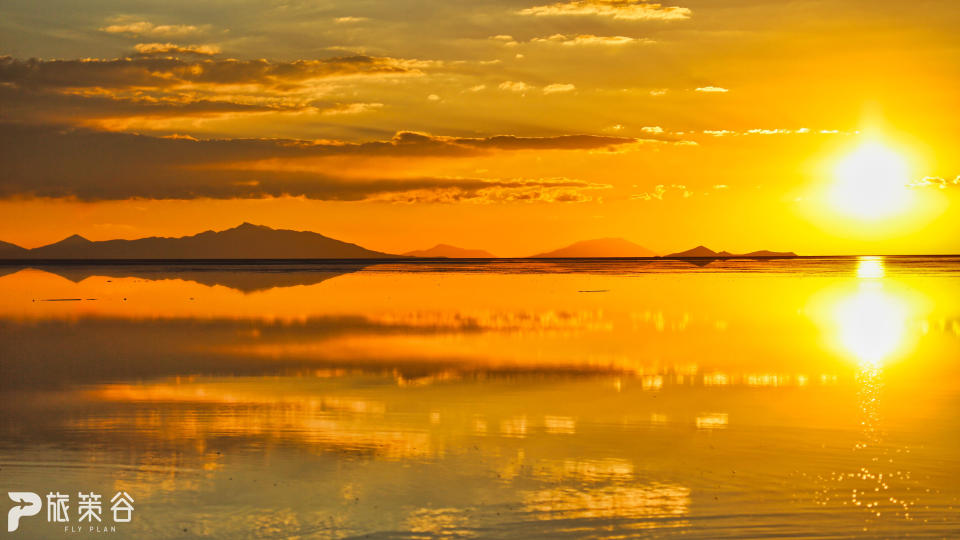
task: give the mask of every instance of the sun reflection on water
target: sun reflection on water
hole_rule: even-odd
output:
[[[821,505],[837,504],[864,511],[863,531],[867,531],[884,519],[911,519],[911,510],[916,504],[917,483],[900,463],[900,456],[910,452],[909,448],[898,447],[885,440],[884,423],[880,412],[885,383],[885,364],[893,357],[906,354],[911,348],[911,322],[920,315],[920,300],[894,287],[887,277],[883,257],[860,257],[856,270],[857,282],[855,288],[844,292],[833,303],[831,319],[840,348],[857,362],[856,382],[860,435],[853,448],[855,468],[831,472],[828,477],[821,477],[822,487],[816,498]]]
[[[892,356],[905,350],[912,307],[908,299],[885,286],[885,267],[882,257],[861,257],[858,261],[856,273],[858,280],[855,290],[847,292],[837,299],[832,310],[832,323],[835,329],[838,343],[846,354],[850,355],[862,366],[880,366]]]
[[[885,267],[882,257],[870,256],[867,256],[858,258],[857,271],[857,278],[883,278],[885,275]]]

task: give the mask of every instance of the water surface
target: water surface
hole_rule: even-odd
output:
[[[865,257],[710,261],[619,260],[395,263],[103,265],[0,267],[0,478],[10,491],[76,493],[126,491],[137,500],[133,522],[118,524],[113,537],[498,538],[751,537],[958,536],[960,527],[960,258]],[[44,514],[21,520],[20,537],[52,537],[79,523],[73,506],[68,524],[48,523]]]

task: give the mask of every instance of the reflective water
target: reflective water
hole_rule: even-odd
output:
[[[113,537],[490,538],[758,537],[960,536],[960,258],[806,258],[775,261],[519,261],[404,264],[238,265],[0,267],[0,476],[7,491],[71,493],[70,523],[48,523],[45,513],[23,518],[17,535],[26,538],[69,534],[100,535],[77,521],[77,492],[128,492],[136,501],[133,521],[117,524]]]

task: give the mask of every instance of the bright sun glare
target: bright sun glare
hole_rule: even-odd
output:
[[[895,151],[879,142],[866,142],[839,161],[834,171],[835,181],[830,192],[830,201],[839,213],[866,220],[876,220],[904,211],[909,204],[910,190],[907,185],[909,180],[906,160]]]
[[[834,314],[840,342],[844,349],[855,357],[863,366],[878,366],[901,347],[905,340],[909,314],[907,305],[904,299],[883,288],[885,272],[883,260],[876,257],[863,257],[858,261],[857,274],[860,283],[856,291],[844,297],[835,305]]]

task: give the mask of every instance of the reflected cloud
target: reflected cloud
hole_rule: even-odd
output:
[[[468,518],[464,510],[456,508],[420,508],[410,513],[405,522],[405,526],[410,532],[418,534],[413,538],[422,538],[426,539],[462,537],[471,535],[472,531],[468,527]]]
[[[728,427],[729,421],[729,415],[726,413],[708,413],[697,416],[695,420],[695,424],[698,429],[723,429]]]
[[[112,384],[86,391],[83,397],[101,403],[141,403],[148,407],[132,414],[106,418],[95,416],[68,421],[67,429],[97,432],[108,430],[118,434],[125,433],[156,442],[181,443],[189,441],[203,449],[221,438],[258,439],[261,445],[292,444],[311,450],[374,457],[385,461],[433,459],[444,452],[436,440],[422,429],[385,421],[386,407],[383,402],[328,393],[320,381],[298,378],[191,379],[163,383],[132,385]]]
[[[658,519],[648,523],[648,527],[676,527],[686,525],[685,521],[663,521],[662,518],[680,518],[689,514],[691,499],[690,489],[676,484],[654,483],[642,486],[614,486],[575,488],[553,488],[529,492],[524,495],[525,509],[540,520],[636,519]],[[644,523],[636,523],[641,527]]]
[[[556,434],[565,434],[572,435],[576,433],[576,419],[572,417],[560,416],[545,416],[544,421],[545,429],[547,433]]]
[[[547,479],[557,482],[571,481],[586,482],[615,481],[629,481],[633,479],[635,474],[635,466],[631,461],[619,458],[591,459],[582,458],[578,459],[548,460],[538,461],[534,474],[538,478]]]

